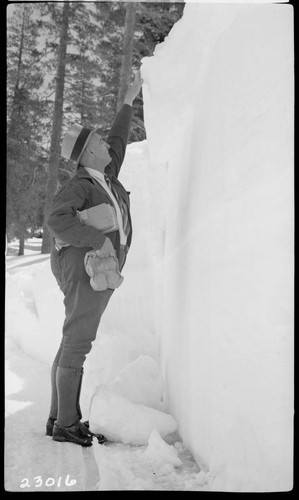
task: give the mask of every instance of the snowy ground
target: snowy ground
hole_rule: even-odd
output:
[[[5,405],[5,486],[7,491],[81,491],[104,490],[169,490],[196,491],[209,489],[209,474],[200,470],[189,451],[184,446],[176,431],[163,437],[153,426],[161,427],[162,418],[172,418],[162,411],[164,403],[158,404],[159,394],[162,390],[160,376],[155,371],[155,344],[145,335],[139,345],[141,358],[136,351],[128,357],[122,356],[113,349],[113,337],[118,341],[116,332],[109,338],[104,329],[103,340],[94,348],[98,361],[99,371],[103,376],[102,380],[110,390],[117,402],[119,413],[115,422],[121,433],[119,441],[102,446],[95,442],[91,448],[86,449],[70,443],[58,443],[45,436],[45,425],[49,407],[51,361],[58,346],[61,322],[63,318],[62,297],[49,269],[49,256],[40,254],[41,239],[27,240],[25,256],[16,257],[16,244],[10,244],[7,254],[6,294]],[[153,423],[147,443],[137,446],[132,445],[127,425],[123,420],[124,408],[129,406],[132,424],[137,425],[138,412],[145,411],[145,422],[151,412],[157,412],[151,415]],[[153,388],[140,396],[141,385],[131,388],[130,401],[124,398],[125,384],[135,373],[145,368],[152,378],[145,379],[144,384],[154,380]],[[86,373],[87,384],[82,388],[82,402],[83,416],[88,417],[89,405],[88,398],[94,390],[91,380],[96,371],[91,357],[90,371]],[[132,333],[123,332],[123,343],[132,346]],[[144,398],[145,405],[135,404],[132,399]],[[124,366],[115,378],[116,366]],[[171,429],[169,422],[162,420],[167,430]],[[100,350],[105,358],[105,366],[100,356]],[[141,428],[140,432],[143,440],[145,430]],[[152,409],[145,404],[152,404]]]

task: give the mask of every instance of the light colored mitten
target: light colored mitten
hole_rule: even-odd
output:
[[[119,287],[123,281],[123,277],[119,272],[119,266],[117,258],[114,256],[109,256],[105,257],[101,256],[95,251],[90,251],[86,253],[84,260],[85,268],[87,273],[90,277],[90,283],[92,287],[95,291],[102,291],[108,289],[114,289]]]

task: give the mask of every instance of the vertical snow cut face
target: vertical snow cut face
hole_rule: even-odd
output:
[[[167,383],[169,408],[179,425],[179,432],[200,465],[205,465],[214,476],[213,489],[223,491],[286,491],[292,488],[293,352],[293,37],[292,6],[283,5],[208,5],[186,4],[183,16],[162,44],[158,45],[153,57],[145,58],[142,65],[144,110],[150,165],[148,176],[152,207],[151,243],[158,260],[156,315],[159,319],[159,331],[163,374]]]

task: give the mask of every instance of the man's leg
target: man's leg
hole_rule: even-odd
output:
[[[60,346],[52,365],[51,370],[51,399],[49,415],[50,419],[52,423],[57,419],[58,409],[58,397],[56,379],[58,364],[62,348],[61,346]],[[79,401],[81,389],[83,374],[84,371],[82,366],[81,371],[80,382],[78,390],[77,399],[77,412],[81,420],[82,416],[80,405]],[[50,429],[49,435],[53,435],[52,434]]]
[[[96,336],[101,317],[114,290],[94,291],[88,282],[78,281],[71,281],[61,286],[62,290],[65,295],[64,303],[66,316],[63,327],[63,337],[60,348],[59,360],[57,360],[56,377],[56,384],[58,396],[58,401],[57,424],[65,427],[73,425],[75,421],[81,418],[81,414],[80,409],[78,412],[80,390],[82,379],[82,368],[87,355],[90,351]]]

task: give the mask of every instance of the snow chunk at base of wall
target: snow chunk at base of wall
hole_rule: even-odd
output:
[[[159,433],[162,437],[166,437],[176,431],[177,427],[177,423],[171,415],[142,404],[136,404],[121,396],[111,391],[104,386],[99,386],[97,391],[92,398],[89,417],[90,428],[92,432],[97,433],[104,434],[109,441],[121,442],[125,444],[142,445],[148,444],[148,440],[153,430],[157,429]]]
[[[141,355],[130,363],[126,365],[110,383],[98,385],[92,397],[89,414],[90,429],[94,432],[103,434],[111,441],[116,441],[138,445],[148,444],[149,437],[155,428],[163,438],[176,431],[177,424],[173,417],[165,412],[166,408],[163,403],[164,383],[157,364],[151,356]]]
[[[186,4],[183,16],[162,44],[158,45],[153,57],[145,58],[142,65],[144,112],[151,166],[148,175],[152,198],[152,241],[157,241],[156,246],[160,269],[156,315],[159,319],[161,362],[168,389],[169,409],[178,422],[180,434],[200,465],[205,463],[214,477],[213,489],[223,491],[285,491],[292,488],[293,358],[293,32],[292,6],[284,5],[214,5]]]

